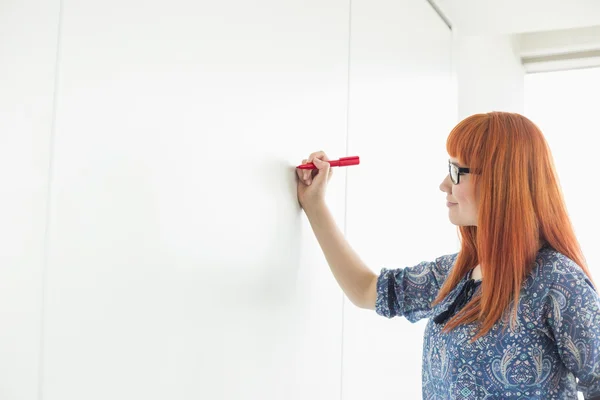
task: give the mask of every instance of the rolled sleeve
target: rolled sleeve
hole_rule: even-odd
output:
[[[398,316],[403,316],[413,323],[421,319],[431,317],[431,303],[436,297],[449,271],[454,264],[457,254],[453,254],[440,257],[433,261],[422,262],[415,266],[411,267],[392,269],[382,268],[377,281],[377,295],[375,309],[376,313],[387,318],[392,318]]]

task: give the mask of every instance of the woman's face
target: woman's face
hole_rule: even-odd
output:
[[[461,174],[459,178],[459,184],[455,186],[452,182],[449,173],[439,186],[440,190],[446,193],[447,205],[449,209],[449,218],[452,224],[459,226],[477,226],[477,221],[479,201],[479,193],[474,187],[471,174]],[[461,167],[469,167],[461,163],[456,158],[450,158],[450,161]]]

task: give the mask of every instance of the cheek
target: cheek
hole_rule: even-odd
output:
[[[470,204],[474,204],[474,196],[472,192],[471,188],[467,187],[467,185],[461,186],[463,185],[459,185],[454,187],[453,194],[454,196],[458,202],[463,204],[464,205]]]
[[[467,201],[464,191],[460,186],[454,186],[453,190],[452,192],[455,199],[460,203],[466,203]]]

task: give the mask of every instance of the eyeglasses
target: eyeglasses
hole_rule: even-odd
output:
[[[470,173],[470,169],[468,168],[463,168],[449,161],[449,174],[451,178],[451,180],[453,184],[458,185],[460,181],[460,175]]]

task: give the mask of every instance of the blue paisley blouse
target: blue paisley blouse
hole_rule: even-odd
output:
[[[512,303],[505,314],[486,335],[471,344],[470,340],[476,333],[476,322],[461,326],[446,334],[440,332],[445,324],[435,324],[434,317],[447,310],[470,277],[468,273],[442,302],[430,307],[459,254],[446,255],[429,262],[424,262],[412,267],[393,269],[382,268],[377,281],[377,297],[375,311],[380,315],[388,318],[403,316],[413,323],[424,318],[430,319],[426,325],[422,357],[422,396],[424,400],[453,399],[510,399],[519,400],[544,399],[577,400],[577,391],[582,392],[585,399],[600,399],[600,298],[587,276],[577,264],[546,244],[539,251],[532,271],[523,284],[519,299],[517,324],[511,327],[508,321]]]

